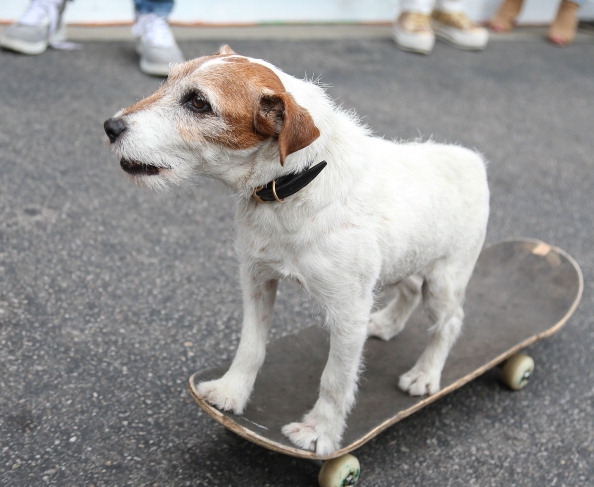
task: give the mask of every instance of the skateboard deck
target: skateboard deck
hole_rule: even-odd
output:
[[[224,426],[250,441],[272,450],[301,458],[326,460],[340,457],[364,444],[392,425],[467,383],[533,343],[558,331],[567,321],[579,304],[583,289],[583,277],[578,265],[566,252],[545,243],[532,240],[510,240],[493,245],[483,250],[468,287],[465,308],[465,324],[461,335],[448,357],[441,379],[441,390],[432,396],[412,397],[397,388],[398,377],[412,367],[428,340],[428,319],[420,306],[411,317],[405,329],[393,339],[387,342],[372,338],[367,340],[364,358],[365,367],[361,377],[357,402],[349,417],[341,449],[326,457],[296,447],[280,432],[283,425],[300,419],[314,404],[317,398],[320,377],[327,358],[329,342],[325,330],[314,325],[268,344],[266,360],[259,374],[249,403],[242,416],[220,411],[196,396],[196,387],[202,381],[218,378],[226,372],[229,364],[194,374],[189,380],[190,392],[205,412]]]

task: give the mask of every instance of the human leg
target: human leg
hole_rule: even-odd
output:
[[[397,46],[406,51],[424,54],[428,54],[433,48],[435,40],[435,36],[431,26],[430,17],[434,1],[432,0],[403,0],[401,4],[401,12],[398,18],[394,23],[392,32],[394,40]]]
[[[585,0],[562,0],[558,10],[557,15],[549,31],[548,38],[552,43],[562,46],[570,44],[574,40],[578,24],[578,13],[580,8],[583,4]]]
[[[173,9],[174,5],[174,0],[134,0],[135,13],[140,14],[147,14],[152,13],[164,17],[168,17]]]
[[[167,76],[171,63],[182,63],[185,59],[175,40],[168,23],[167,18],[174,6],[173,0],[134,0],[136,18],[132,31],[137,40],[137,51],[140,56],[140,70],[147,74],[158,76]]]
[[[434,31],[437,38],[463,50],[480,50],[484,49],[488,41],[488,32],[485,28],[475,25],[466,15],[462,10],[462,5],[460,0],[438,0],[432,15]]]
[[[515,25],[516,19],[520,13],[523,5],[524,0],[505,0],[494,17],[491,20],[489,24],[492,30],[496,32],[506,32],[512,30]]]
[[[60,43],[65,40],[65,32],[62,20],[62,16],[66,7],[67,0],[32,0],[26,10],[16,23],[7,28],[0,39],[0,46],[6,49],[23,54],[36,55],[45,52],[49,46],[60,47]]]

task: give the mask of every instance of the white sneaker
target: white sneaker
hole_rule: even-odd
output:
[[[40,54],[47,50],[48,46],[64,48],[63,43],[66,37],[65,31],[62,21],[62,16],[65,9],[66,0],[32,0],[28,8],[16,23],[7,28],[0,39],[0,47],[24,54],[31,55]]]
[[[450,13],[435,10],[432,15],[433,23],[433,28],[438,39],[446,42],[460,49],[467,50],[483,50],[487,44],[489,36],[487,29],[476,25],[462,12]]]
[[[401,49],[422,54],[429,54],[433,48],[435,41],[435,36],[432,29],[430,16],[419,12],[403,12],[394,24],[392,32],[394,40]]]
[[[146,74],[157,76],[168,76],[171,63],[180,63],[185,61],[184,57],[176,42],[172,32],[167,22],[166,18],[153,14],[141,14],[137,18],[132,30],[133,34],[137,39],[137,51],[140,56],[140,70]]]

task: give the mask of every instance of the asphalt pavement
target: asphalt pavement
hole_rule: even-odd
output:
[[[206,180],[162,195],[130,186],[106,145],[102,125],[114,112],[153,92],[162,81],[140,74],[131,39],[86,40],[82,51],[51,51],[34,58],[0,51],[0,485],[8,487],[42,487],[315,486],[319,465],[268,451],[231,434],[200,411],[186,390],[190,374],[230,359],[237,345],[242,311],[235,258],[232,201],[220,185]],[[491,372],[401,422],[358,450],[364,486],[588,486],[594,478],[594,370],[592,359],[594,302],[589,288],[594,276],[594,209],[591,196],[594,179],[594,37],[585,34],[570,48],[551,47],[538,33],[506,39],[494,38],[483,53],[462,52],[439,42],[430,57],[399,52],[387,34],[317,38],[302,27],[302,36],[267,38],[233,35],[232,46],[240,54],[265,58],[295,76],[321,79],[338,103],[356,110],[378,135],[405,140],[418,139],[454,142],[480,150],[487,158],[492,197],[487,243],[515,236],[541,239],[567,250],[583,267],[586,289],[581,306],[560,333],[529,348],[537,367],[530,386],[516,394],[505,389]],[[303,292],[289,281],[280,287],[272,339],[322,320]],[[179,42],[188,58],[212,53],[229,37],[185,37]]]

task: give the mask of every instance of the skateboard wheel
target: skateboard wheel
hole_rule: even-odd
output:
[[[342,456],[325,462],[321,470],[318,478],[320,487],[343,487],[356,485],[360,475],[360,463],[356,457],[350,454],[347,454]]]
[[[513,390],[519,390],[525,388],[534,369],[534,360],[530,357],[524,354],[516,354],[509,358],[504,364],[502,368],[502,379],[503,383]]]

